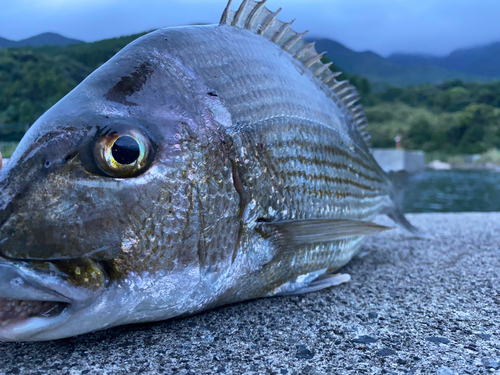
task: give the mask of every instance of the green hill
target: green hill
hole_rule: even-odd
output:
[[[0,47],[14,47],[16,43],[17,42],[4,38],[0,37]]]
[[[42,114],[71,90],[93,71],[109,59],[126,45],[145,33],[125,37],[110,39],[92,43],[84,43],[66,46],[56,46],[9,48],[0,48],[0,124],[21,123],[31,124]]]
[[[500,79],[500,64],[498,64],[500,57],[500,42],[469,48],[459,49],[444,57],[429,56],[406,54],[395,54],[390,56],[389,60],[397,64],[411,67],[425,65],[431,65],[458,71],[465,73],[492,79]]]
[[[82,41],[65,37],[59,34],[47,32],[25,39],[18,41],[14,41],[0,37],[0,47],[21,47],[30,46],[35,47],[39,46],[52,45],[65,46],[73,44],[77,44],[82,43]]]
[[[374,53],[369,51],[363,52],[356,52],[351,50],[339,43],[328,39],[321,39],[315,42],[317,51],[326,51],[328,57],[337,65],[343,68],[345,72],[362,76],[367,78],[372,84],[374,91],[380,91],[391,86],[403,87],[422,84],[440,84],[450,80],[459,79],[469,82],[476,82],[489,81],[489,78],[449,69],[427,63],[421,65],[417,64],[399,64]]]

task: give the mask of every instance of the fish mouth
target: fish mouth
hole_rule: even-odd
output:
[[[52,330],[50,329],[64,323],[72,310],[72,304],[66,302],[31,300],[20,300],[0,297],[0,342],[28,341],[32,341],[35,336],[42,332]]]
[[[96,297],[96,293],[71,284],[61,276],[44,272],[32,267],[29,262],[7,260],[0,257],[0,341],[30,341],[39,334],[66,322],[71,314],[83,309],[93,303]]]
[[[42,318],[49,319],[59,317],[68,307],[70,303],[49,301],[40,301],[18,300],[0,297],[0,340],[2,337],[2,329],[10,326],[11,330],[15,326],[25,325],[31,318]]]

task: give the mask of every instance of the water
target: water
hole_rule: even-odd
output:
[[[500,211],[500,172],[485,170],[460,170],[440,171],[428,170],[423,173],[410,177],[401,199],[404,212],[412,213],[425,212],[483,212]]]

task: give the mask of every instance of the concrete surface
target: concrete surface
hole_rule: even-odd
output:
[[[229,306],[188,318],[152,324],[120,327],[60,341],[36,343],[0,343],[0,373],[100,374],[161,373],[190,374],[347,374],[487,374],[500,372],[499,291],[500,249],[500,213],[482,214],[431,214],[409,215],[410,220],[434,234],[434,240],[414,240],[397,230],[369,238],[362,254],[343,269],[353,277],[351,283],[305,295],[257,300]]]
[[[373,149],[372,153],[377,162],[385,172],[391,172],[405,171],[412,174],[424,171],[426,166],[425,161],[425,155],[423,151],[411,151],[399,149]]]

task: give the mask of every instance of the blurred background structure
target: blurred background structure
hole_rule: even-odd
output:
[[[398,0],[385,0],[376,4],[367,0],[339,0],[289,1],[271,0],[265,5],[272,9],[283,6],[282,19],[298,18],[294,26],[296,30],[311,30],[309,40],[317,40],[316,49],[327,53],[324,59],[334,63],[332,70],[345,72],[339,79],[349,79],[358,89],[369,120],[374,154],[386,170],[405,170],[412,173],[409,186],[419,186],[404,203],[405,211],[449,211],[500,210],[495,198],[500,192],[500,66],[500,30],[497,25],[500,3],[486,0],[479,6],[474,0],[423,0],[417,3]],[[156,28],[197,23],[217,23],[226,0],[143,0],[105,0],[95,1],[45,0],[36,2],[21,0],[3,4],[0,16],[0,152],[7,157],[11,155],[24,133],[35,120],[92,72],[130,42]],[[433,190],[449,192],[441,194],[423,194]],[[395,151],[397,136],[401,150]],[[464,197],[473,202],[464,206]],[[451,191],[445,183],[454,184]]]

